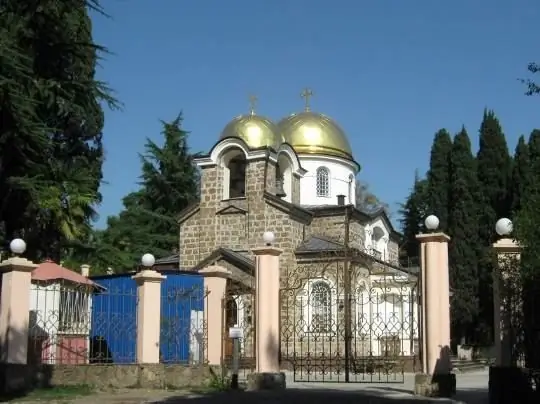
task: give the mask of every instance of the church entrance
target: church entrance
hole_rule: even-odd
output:
[[[223,327],[223,360],[225,365],[230,369],[232,365],[234,350],[234,342],[229,336],[229,331],[230,327],[238,327],[242,329],[243,337],[239,342],[240,349],[239,358],[240,373],[239,377],[243,379],[248,374],[252,372],[255,366],[254,344],[255,340],[255,331],[253,313],[255,296],[253,290],[249,288],[231,288],[227,292],[227,296],[223,300],[224,318]]]
[[[282,312],[281,353],[282,367],[292,371],[295,382],[403,383],[405,373],[414,371],[418,364],[418,343],[416,279],[364,270],[340,261],[320,263],[300,264],[290,273],[284,274],[285,284],[281,289]]]

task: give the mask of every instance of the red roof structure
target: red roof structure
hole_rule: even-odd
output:
[[[98,284],[76,272],[61,266],[50,260],[46,260],[37,267],[31,274],[32,280],[45,282],[48,281],[61,280],[83,285],[93,286],[101,288]]]

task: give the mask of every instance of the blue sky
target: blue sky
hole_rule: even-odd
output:
[[[312,109],[333,117],[347,132],[356,160],[363,166],[359,178],[369,184],[373,192],[393,207],[405,198],[412,184],[415,170],[427,170],[433,134],[442,126],[455,133],[465,124],[476,149],[482,112],[485,107],[494,109],[499,116],[512,151],[519,136],[540,125],[540,98],[526,97],[518,77],[527,77],[527,62],[539,60],[537,23],[540,19],[540,2],[536,0],[460,0],[449,2],[429,0],[386,0],[372,1],[334,0],[230,0],[226,2],[217,0],[108,0],[102,2],[111,18],[93,15],[94,39],[114,52],[101,63],[97,77],[108,82],[124,105],[123,111],[107,111],[104,132],[107,159],[104,168],[103,200],[98,227],[104,227],[107,216],[120,212],[122,197],[137,188],[140,165],[138,153],[142,152],[146,137],[160,141],[160,119],[170,120],[183,110],[185,129],[191,131],[190,144],[194,151],[207,151],[216,141],[228,120],[249,110],[248,94],[253,93],[259,97],[258,113],[276,119],[302,109],[301,90],[307,86],[313,89]]]

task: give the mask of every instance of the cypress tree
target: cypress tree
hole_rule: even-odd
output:
[[[428,214],[434,214],[439,218],[440,224],[440,228],[445,232],[448,225],[448,212],[450,192],[450,159],[452,147],[452,140],[450,134],[445,129],[441,129],[435,135],[431,150],[430,165],[427,177],[428,186],[427,193]]]
[[[451,309],[452,329],[452,340],[457,343],[464,343],[474,338],[476,321],[478,314],[478,239],[478,214],[477,199],[478,185],[476,173],[476,162],[471,150],[471,142],[464,127],[454,138],[451,159],[451,194],[457,196],[451,199],[449,211],[449,226],[448,231],[451,238],[449,249],[450,273],[450,283],[453,293]]]
[[[511,208],[514,215],[520,210],[524,194],[530,180],[530,173],[531,169],[530,166],[529,147],[524,136],[520,136],[514,154],[512,172],[512,177],[510,186],[511,198]],[[540,131],[536,130],[532,133]]]
[[[540,321],[540,313],[538,309],[540,302],[540,253],[537,246],[540,239],[540,130],[534,130],[531,134],[528,142],[529,156],[529,176],[524,187],[519,210],[516,215],[514,222],[515,234],[523,249],[521,256],[521,277],[523,309],[523,325],[526,366],[532,368],[540,368],[540,337],[538,333],[538,325]]]
[[[477,169],[479,185],[479,200],[480,204],[479,225],[479,244],[482,248],[479,265],[479,273],[480,287],[479,291],[480,315],[479,324],[482,334],[486,339],[486,343],[492,341],[493,317],[492,274],[494,262],[492,252],[492,243],[497,239],[494,227],[497,220],[502,217],[509,217],[511,212],[508,182],[509,183],[511,171],[511,158],[508,150],[507,143],[498,119],[493,111],[484,110],[479,137],[479,150],[477,156]]]
[[[419,246],[416,235],[424,231],[424,221],[427,215],[427,205],[426,201],[427,187],[427,181],[419,176],[418,172],[416,172],[413,186],[405,202],[401,205],[400,214],[401,217],[400,222],[403,235],[403,241],[401,246],[402,258],[402,265],[407,266],[411,263],[411,259],[416,259],[419,255]]]

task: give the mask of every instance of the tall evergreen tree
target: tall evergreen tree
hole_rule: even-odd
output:
[[[471,142],[464,127],[454,138],[451,159],[451,194],[457,196],[451,199],[449,211],[449,224],[448,231],[451,238],[449,249],[450,273],[450,284],[453,289],[453,293],[451,309],[452,329],[452,340],[459,343],[469,342],[475,337],[475,326],[478,314],[478,214],[479,209],[477,205],[478,195],[478,185],[476,173],[476,162],[471,150]]]
[[[177,248],[179,235],[178,231],[177,216],[186,207],[197,200],[199,196],[199,178],[198,171],[193,161],[196,155],[190,152],[187,141],[188,133],[181,128],[182,117],[179,116],[171,122],[162,122],[163,147],[147,138],[145,152],[141,156],[142,169],[140,189],[127,195],[123,200],[124,210],[117,216],[108,218],[107,228],[96,237],[88,241],[84,248],[79,248],[77,253],[72,255],[72,261],[76,262],[86,259],[98,272],[104,272],[109,266],[116,271],[131,270],[138,262],[142,252],[148,251],[159,257],[170,255]]]
[[[199,181],[198,170],[193,160],[196,156],[190,152],[187,142],[188,133],[181,128],[182,116],[180,115],[171,122],[162,122],[163,128],[164,146],[160,147],[148,138],[145,148],[146,152],[141,156],[142,164],[141,184],[144,190],[142,197],[143,215],[152,220],[152,232],[155,239],[153,247],[157,254],[167,254],[177,247],[179,235],[178,231],[177,216],[184,208],[196,201],[199,195]]]
[[[448,225],[448,211],[450,195],[450,159],[452,147],[452,140],[450,135],[445,129],[441,129],[435,135],[431,150],[430,165],[427,176],[428,186],[427,196],[429,213],[436,215],[439,219],[441,229],[446,230]]]
[[[520,136],[514,155],[512,169],[512,176],[510,185],[511,199],[511,209],[514,215],[520,210],[524,194],[527,188],[530,177],[531,170],[530,165],[529,148],[524,136]],[[540,131],[536,130],[536,132],[540,132]]]
[[[415,235],[425,231],[424,221],[428,214],[427,209],[427,180],[420,178],[418,172],[416,172],[413,186],[404,204],[402,204],[400,211],[400,222],[403,235],[403,241],[401,247],[402,265],[407,266],[413,260],[419,256],[419,244]]]
[[[492,286],[492,273],[494,262],[491,247],[496,238],[494,227],[497,220],[502,217],[509,217],[511,212],[509,190],[508,184],[511,172],[511,158],[509,154],[507,143],[499,122],[494,112],[485,109],[479,135],[479,150],[477,154],[477,169],[479,185],[479,200],[481,204],[479,219],[479,245],[484,247],[480,257],[479,276],[480,283],[479,298],[481,314],[480,325],[484,330],[483,334],[487,342],[492,340],[493,309]]]
[[[529,166],[530,174],[521,198],[520,209],[517,213],[514,221],[515,235],[523,249],[521,256],[521,276],[523,307],[523,323],[526,366],[530,368],[540,368],[540,351],[538,347],[540,343],[540,337],[538,333],[538,325],[540,321],[540,310],[538,310],[540,303],[540,253],[538,249],[538,240],[540,240],[540,130],[534,130],[531,134],[528,142],[529,156]]]

